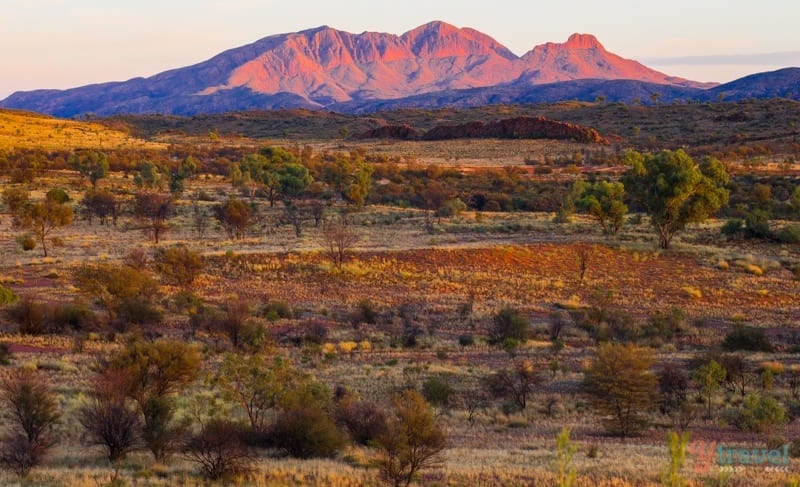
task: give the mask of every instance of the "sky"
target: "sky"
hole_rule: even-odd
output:
[[[574,32],[595,34],[610,52],[637,60],[666,73],[700,81],[726,82],[747,74],[800,65],[800,2],[789,0],[678,0],[657,3],[638,0],[579,0],[542,2],[537,0],[404,0],[391,2],[370,0],[0,0],[0,100],[17,90],[72,87],[107,81],[119,81],[198,63],[222,51],[247,44],[267,36],[326,25],[351,32],[376,31],[399,34],[436,19],[462,27],[472,27],[493,37],[519,55],[544,42],[563,42]]]

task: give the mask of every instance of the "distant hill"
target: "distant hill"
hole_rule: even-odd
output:
[[[259,109],[356,107],[383,100],[393,100],[433,94],[475,89],[498,89],[501,96],[531,97],[542,102],[574,96],[575,86],[568,89],[554,88],[540,92],[535,87],[579,80],[630,80],[669,87],[658,90],[708,88],[713,86],[666,75],[636,62],[611,53],[592,35],[576,34],[563,43],[545,43],[519,57],[489,36],[470,28],[459,28],[443,22],[432,22],[400,35],[369,32],[353,34],[325,26],[300,32],[270,36],[249,45],[229,50],[199,64],[129,81],[99,84],[66,90],[41,90],[15,93],[0,103],[2,107],[23,109],[65,117],[88,114],[151,113],[188,115]],[[622,99],[629,95],[608,92],[607,97]]]
[[[703,99],[711,101],[715,99],[723,98],[724,100],[735,101],[746,99],[785,98],[800,100],[800,68],[786,68],[777,71],[753,74],[708,90],[704,94]]]

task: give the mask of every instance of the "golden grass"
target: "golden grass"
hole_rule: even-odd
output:
[[[25,149],[66,150],[82,148],[89,149],[151,149],[164,148],[162,144],[151,143],[131,136],[119,130],[114,130],[97,123],[81,122],[54,118],[27,112],[4,110],[0,110],[0,149]]]

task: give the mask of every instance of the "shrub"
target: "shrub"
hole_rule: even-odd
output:
[[[273,300],[264,305],[262,309],[262,316],[271,321],[275,321],[279,319],[291,319],[293,315],[291,305],[285,301]]]
[[[308,320],[303,326],[303,339],[308,342],[320,345],[325,342],[330,330],[329,324],[323,321],[314,319],[316,320]]]
[[[394,486],[407,486],[413,481],[415,474],[421,470],[434,467],[438,464],[440,456],[446,445],[446,436],[429,405],[420,394],[411,389],[393,397],[394,413],[389,422],[387,432],[379,437],[377,444],[380,450],[378,465],[381,477]]]
[[[319,404],[303,404],[297,403],[289,406],[282,411],[272,429],[272,436],[277,447],[287,452],[290,456],[298,458],[332,457],[343,448],[345,443],[343,434],[337,427],[334,421]]]
[[[11,351],[7,343],[0,343],[0,365],[8,365],[12,357]]]
[[[159,250],[155,253],[155,268],[165,281],[185,288],[191,285],[203,269],[205,265],[202,254],[188,249],[185,245],[181,245]]]
[[[24,234],[17,237],[16,241],[20,246],[23,251],[30,251],[36,249],[36,240],[32,235],[28,234]]]
[[[123,374],[108,372],[101,375],[95,383],[92,392],[92,399],[79,410],[79,421],[86,433],[85,440],[89,445],[101,446],[107,459],[118,468],[119,462],[125,458],[127,454],[137,449],[140,444],[140,437],[141,425],[138,411],[127,400],[124,394],[128,380]]]
[[[769,216],[767,212],[760,209],[755,209],[745,216],[745,226],[744,233],[747,238],[767,239],[771,239],[773,236],[769,226]]]
[[[464,334],[459,336],[459,345],[463,347],[473,346],[475,344],[475,340],[473,335],[469,334]]]
[[[796,244],[800,243],[800,225],[788,225],[781,229],[777,236],[779,241],[782,243],[791,244]]]
[[[743,230],[743,220],[736,218],[738,219],[730,219],[721,227],[720,232],[724,235],[731,237],[741,234]]]
[[[630,345],[608,343],[599,345],[596,358],[586,370],[583,387],[589,395],[593,407],[606,417],[604,421],[607,429],[610,433],[628,437],[641,431],[647,423],[645,414],[655,408],[656,377],[651,370],[655,358],[650,350]]]
[[[0,305],[12,304],[18,301],[18,295],[6,287],[0,284]]]
[[[739,409],[734,411],[729,416],[729,420],[738,430],[760,433],[768,432],[779,426],[783,425],[787,421],[785,409],[778,401],[773,398],[768,396],[752,395],[748,395],[745,399],[743,404]]]
[[[63,204],[69,202],[70,198],[66,191],[60,188],[53,188],[46,192],[46,200],[54,203]]]
[[[339,402],[336,411],[336,417],[337,423],[344,427],[353,441],[362,445],[368,445],[386,432],[387,426],[388,416],[384,409],[377,403],[366,401],[355,401],[346,399]]]
[[[509,339],[517,340],[523,342],[528,339],[529,329],[529,321],[517,310],[510,307],[505,307],[496,314],[493,319],[493,329],[491,330],[490,339],[493,344],[500,344]]]
[[[773,352],[774,350],[764,330],[760,328],[744,326],[745,325],[736,325],[725,337],[722,343],[723,350],[732,351],[752,351]]]
[[[524,360],[517,363],[510,369],[505,369],[497,372],[484,379],[484,384],[487,390],[493,397],[502,398],[510,400],[515,410],[523,410],[526,408],[529,395],[532,393],[534,386],[540,383],[542,379],[532,362],[528,360]]]
[[[242,443],[240,426],[231,421],[215,419],[203,425],[198,433],[191,435],[184,448],[183,453],[188,460],[197,464],[203,477],[212,480],[218,480],[244,474],[251,470],[254,457],[253,453]]]
[[[79,302],[74,303],[60,304],[53,307],[52,312],[52,318],[53,330],[62,331],[66,328],[77,331],[84,330],[93,325],[96,320],[96,315],[83,304]]]
[[[161,312],[156,306],[147,299],[137,298],[132,298],[128,299],[123,299],[119,304],[117,310],[118,316],[123,324],[159,324],[163,317]]]
[[[435,377],[430,377],[422,384],[422,393],[426,400],[431,404],[435,406],[445,407],[448,406],[452,397],[454,392],[452,387],[445,380]]]
[[[353,324],[358,324],[362,323],[371,324],[375,324],[378,316],[378,308],[375,303],[368,299],[364,299],[359,302],[357,307],[353,314],[352,319]]]
[[[0,463],[21,476],[26,475],[34,466],[39,465],[56,441],[53,429],[61,416],[56,398],[48,385],[32,371],[22,369],[5,379],[2,385],[2,398],[11,414],[11,434],[5,440],[0,456]]]
[[[7,310],[7,315],[10,320],[19,325],[19,333],[31,335],[39,335],[51,332],[50,320],[48,318],[51,310],[49,306],[39,302],[30,297],[24,297],[16,304]]]

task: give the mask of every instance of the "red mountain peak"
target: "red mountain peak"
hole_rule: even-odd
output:
[[[565,47],[571,49],[597,49],[606,50],[594,35],[588,34],[575,33],[570,36],[564,46]]]

